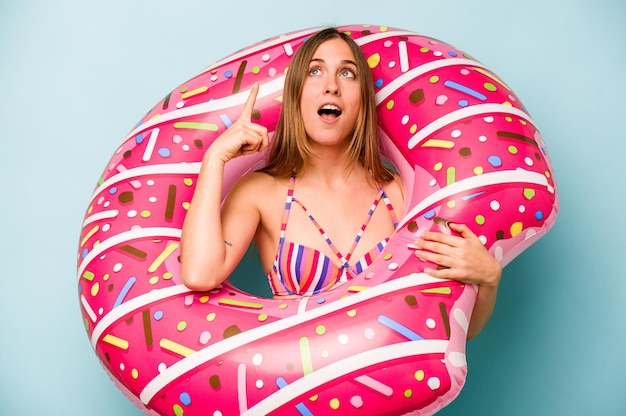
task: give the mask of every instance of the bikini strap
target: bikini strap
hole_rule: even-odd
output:
[[[285,232],[290,211],[294,198],[293,196],[294,192],[296,175],[295,177],[295,170],[291,175],[287,194],[286,198],[285,207],[282,220],[280,233],[280,237],[281,241],[285,239]]]

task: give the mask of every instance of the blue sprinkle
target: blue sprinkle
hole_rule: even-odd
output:
[[[158,150],[158,154],[162,157],[166,158],[170,156],[171,154],[171,152],[169,148],[159,148]]]
[[[295,406],[299,413],[303,416],[313,416],[313,413],[308,409],[304,403],[301,402],[295,405]]]
[[[410,340],[417,341],[425,339],[413,331],[409,328],[394,320],[384,315],[378,315],[378,321],[382,324],[404,336]]]
[[[319,304],[321,304],[325,302],[325,298],[323,297],[319,298],[315,301]]]
[[[493,155],[491,156],[489,156],[488,161],[493,167],[498,167],[502,166],[502,160],[499,156]]]
[[[229,70],[225,72],[224,75],[227,78],[231,78],[233,75],[232,71]]]
[[[482,195],[486,193],[485,191],[480,191],[482,192],[479,192],[468,195],[461,197],[462,200],[466,201]]]
[[[457,53],[453,51],[449,51],[448,54],[450,56],[455,57],[459,55]]]
[[[143,133],[142,135],[141,133],[137,135],[135,139],[137,144],[138,144],[142,143],[144,138],[143,137]]]
[[[432,219],[436,214],[435,210],[433,209],[432,209],[424,214],[424,218],[428,219]]]
[[[308,409],[304,403],[300,402],[295,405],[295,406],[300,415],[305,416],[314,416],[312,412]],[[276,385],[281,389],[287,387],[288,383],[286,381],[283,377],[280,376],[276,378]]]
[[[125,297],[131,289],[137,280],[135,276],[131,276],[128,280],[124,285],[115,301],[113,305],[113,309],[121,305]]]
[[[450,80],[443,82],[446,87],[453,89],[471,96],[480,100],[484,101],[488,98],[483,94],[466,86]]]
[[[535,212],[535,218],[539,221],[543,220],[544,216],[544,213],[540,210]]]
[[[159,310],[153,314],[154,319],[158,321],[162,319],[164,315],[163,311]]]
[[[458,101],[458,105],[461,107],[467,107],[469,104],[468,100],[464,99],[462,99]]]
[[[276,378],[276,383],[277,387],[281,388],[281,389],[287,386],[288,384],[285,379],[281,376],[280,376]]]
[[[109,193],[112,195],[116,193],[118,189],[118,188],[114,186],[109,189]]]
[[[179,395],[179,399],[182,404],[186,406],[189,406],[191,403],[191,398],[189,394],[185,392],[183,392]]]
[[[228,116],[229,115],[224,114],[220,114],[219,116],[222,121],[227,128],[231,127],[232,126],[232,122]]]
[[[85,259],[88,254],[88,250],[86,247],[84,250],[83,248],[81,255],[82,259]]]
[[[380,78],[375,81],[375,87],[377,88],[381,88],[383,86],[384,82],[382,78]]]

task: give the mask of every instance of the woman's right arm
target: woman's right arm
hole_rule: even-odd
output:
[[[249,192],[242,192],[243,184],[237,184],[228,194],[228,212],[222,212],[221,202],[225,164],[230,160],[239,156],[264,150],[269,144],[267,129],[249,121],[258,91],[258,85],[254,84],[239,119],[212,144],[204,155],[194,194],[182,227],[181,244],[181,276],[183,284],[193,290],[203,291],[212,289],[222,283],[235,268],[247,249],[260,222],[260,213],[254,199]]]

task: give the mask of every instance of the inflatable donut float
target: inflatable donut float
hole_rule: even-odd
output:
[[[180,230],[193,193],[203,154],[215,139],[236,120],[254,82],[260,83],[253,119],[273,133],[279,116],[284,76],[294,51],[320,27],[282,35],[250,46],[218,62],[171,91],[128,134],[107,165],[91,197],[82,227],[77,260],[78,296],[85,327],[99,360],[118,387],[148,415],[373,415],[432,414],[449,403],[459,394],[466,378],[466,334],[476,296],[475,286],[430,278],[422,272],[426,264],[407,247],[421,230],[439,229],[449,221],[466,223],[504,266],[549,230],[557,217],[558,199],[551,164],[542,138],[526,109],[507,85],[482,64],[448,44],[408,31],[369,25],[341,26],[362,47],[374,77],[383,155],[397,168],[405,185],[405,215],[382,255],[361,276],[325,294],[288,300],[269,299],[248,294],[227,283],[211,292],[193,292],[180,283]],[[242,175],[263,165],[264,153],[238,158],[227,164],[225,191]]]

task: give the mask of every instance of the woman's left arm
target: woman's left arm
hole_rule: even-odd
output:
[[[450,223],[449,228],[460,235],[457,236],[438,232],[424,232],[415,244],[417,248],[415,255],[422,259],[440,265],[438,269],[427,268],[423,271],[432,277],[455,280],[478,285],[478,292],[468,331],[468,339],[475,337],[484,327],[488,321],[495,307],[497,291],[503,269],[500,264],[487,250],[479,239],[466,225]]]

